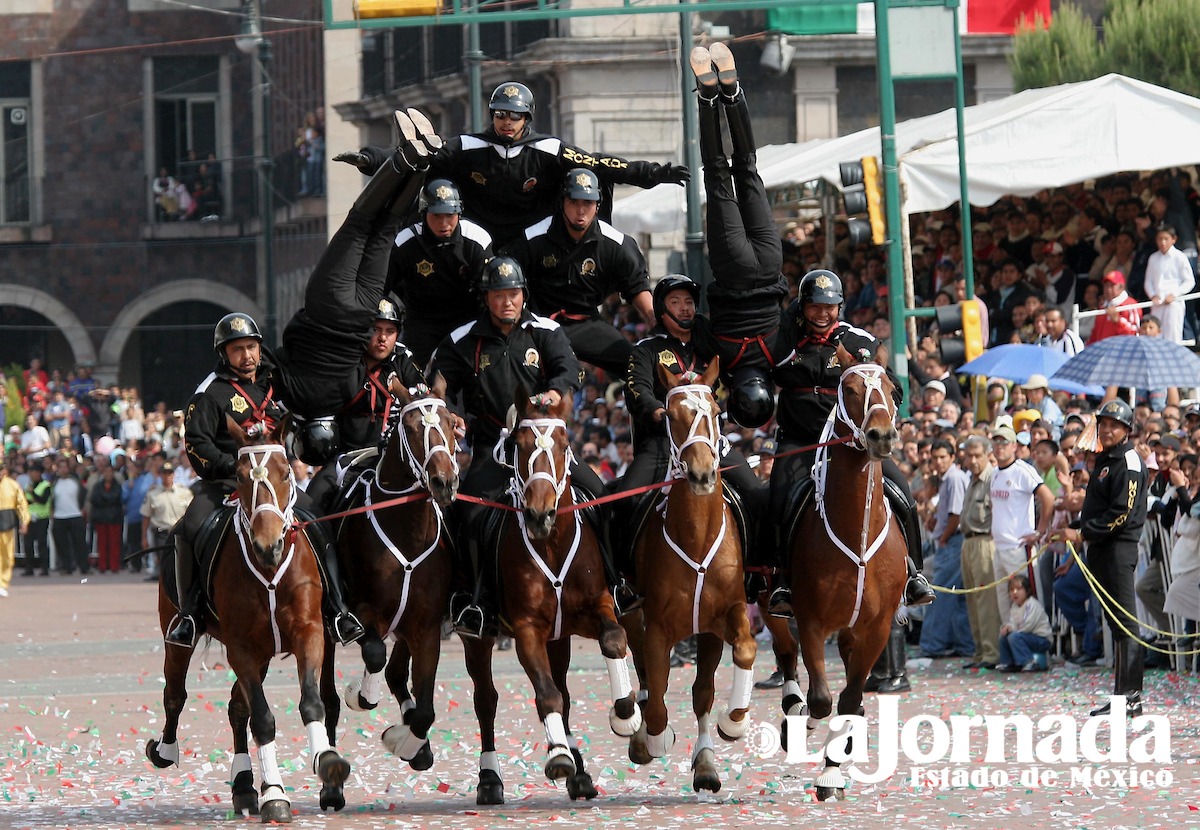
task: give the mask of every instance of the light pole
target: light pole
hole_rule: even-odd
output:
[[[246,54],[256,54],[259,80],[257,88],[261,115],[261,143],[258,164],[260,195],[261,250],[259,260],[261,266],[266,300],[266,318],[264,326],[264,339],[268,346],[275,347],[277,320],[273,248],[274,226],[273,185],[273,158],[271,148],[271,97],[269,67],[271,59],[271,42],[263,34],[261,0],[246,0],[243,6],[243,19],[240,31],[235,41],[238,49]]]

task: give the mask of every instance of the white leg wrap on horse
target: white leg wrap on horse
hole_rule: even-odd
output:
[[[563,719],[561,714],[552,712],[544,719],[548,747],[568,747],[567,739]]]
[[[178,743],[174,743],[168,744],[162,741],[160,735],[160,741],[157,746],[156,751],[160,757],[177,765],[179,761],[179,750]]]
[[[648,700],[648,690],[644,689],[639,689],[636,697],[636,701],[640,704],[646,703]]]
[[[360,693],[365,701],[369,704],[373,705],[378,704],[382,696],[383,672],[371,673],[364,672]]]
[[[632,690],[628,666],[626,659],[605,658],[610,680],[613,700],[619,700],[629,696]]]
[[[782,700],[786,700],[790,697],[794,697],[798,698],[800,702],[792,706],[784,715],[792,715],[800,713],[800,709],[804,704],[804,697],[797,681],[793,680],[787,680],[782,689]]]
[[[481,752],[479,766],[480,770],[490,770],[494,772],[499,776],[500,770],[496,751]]]
[[[841,789],[845,789],[846,783],[840,767],[832,766],[827,766],[820,776],[815,780],[815,786]]]
[[[327,733],[323,721],[313,721],[305,725],[308,735],[312,770],[316,774],[318,763],[322,754],[330,749]]]
[[[732,688],[729,700],[729,710],[748,708],[750,704],[753,679],[753,670],[735,667]]]
[[[283,794],[283,782],[277,762],[275,741],[272,741],[259,746],[257,750],[261,775],[261,780],[264,787],[274,786],[279,788],[281,797],[287,799]]]
[[[390,752],[406,761],[411,761],[426,743],[428,738],[422,738],[413,734],[409,726],[405,724],[389,726],[382,734],[381,739]]]
[[[699,736],[695,744],[692,762],[694,767],[701,752],[707,749],[715,752],[714,743],[710,735],[705,730]]]
[[[672,728],[668,725],[663,732],[657,735],[647,735],[646,740],[647,750],[652,757],[656,758],[665,756],[674,743],[676,738]]]
[[[249,753],[239,753],[234,755],[231,765],[231,779],[236,778],[240,773],[252,771],[252,761]]]
[[[730,709],[727,708],[722,711],[718,718],[718,726],[723,735],[735,740],[740,739],[744,735],[749,723],[749,719],[745,714],[740,722],[733,720],[730,715]]]

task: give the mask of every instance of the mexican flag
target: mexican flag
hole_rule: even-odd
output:
[[[768,30],[797,35],[854,34],[875,34],[874,3],[798,6],[793,9],[775,9],[767,11],[767,26]],[[964,34],[1013,34],[1023,16],[1031,25],[1036,13],[1048,22],[1051,16],[1050,0],[962,0],[959,16],[960,32]]]

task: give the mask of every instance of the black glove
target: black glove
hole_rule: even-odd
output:
[[[661,166],[658,172],[659,176],[659,183],[670,183],[678,185],[683,185],[691,180],[691,173],[688,167],[683,165],[673,165],[669,163]]]
[[[389,156],[389,152],[381,148],[367,146],[358,151],[343,152],[333,157],[333,161],[348,163],[359,169],[364,175],[371,176],[382,166]]]
[[[340,153],[333,157],[333,161],[347,163],[353,165],[361,170],[370,165],[370,160],[365,153],[359,152],[352,151]]]

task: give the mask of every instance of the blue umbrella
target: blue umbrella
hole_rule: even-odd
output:
[[[986,350],[980,357],[961,366],[955,373],[970,375],[984,375],[1024,384],[1033,373],[1048,377],[1051,389],[1076,394],[1103,395],[1105,389],[1101,386],[1077,383],[1064,379],[1060,380],[1050,377],[1069,360],[1068,356],[1057,350],[1030,344],[1006,344]]]
[[[1200,387],[1200,358],[1185,347],[1162,338],[1127,335],[1110,337],[1091,345],[1065,363],[1050,379],[1052,384],[1055,379],[1108,386],[1134,387],[1138,389],[1159,390],[1171,387]]]

